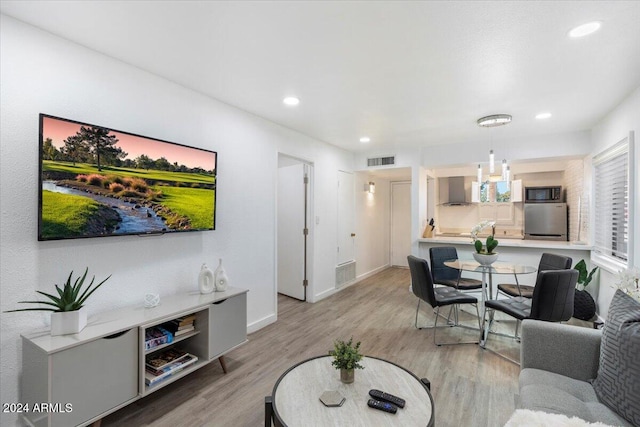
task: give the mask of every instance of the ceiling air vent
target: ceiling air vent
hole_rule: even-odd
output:
[[[385,157],[368,158],[367,161],[367,166],[371,167],[374,166],[394,165],[395,163],[395,156],[387,156]]]

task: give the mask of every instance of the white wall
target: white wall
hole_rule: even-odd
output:
[[[362,279],[388,266],[390,261],[389,257],[390,245],[390,181],[377,177],[373,178],[365,172],[355,172],[355,180],[356,244],[355,250],[356,256],[356,279]],[[370,181],[375,181],[375,193],[372,194],[364,191],[364,185]]]
[[[63,281],[71,270],[79,271],[87,267],[98,278],[114,275],[87,303],[89,315],[121,306],[142,303],[145,292],[155,292],[168,299],[173,294],[197,289],[197,275],[202,261],[215,268],[217,257],[222,257],[232,285],[248,288],[248,324],[251,331],[276,320],[275,257],[275,198],[278,151],[312,161],[315,175],[315,213],[321,220],[315,227],[313,277],[315,295],[335,286],[336,208],[336,171],[352,169],[352,157],[349,153],[211,99],[163,79],[2,15],[0,29],[0,72],[2,95],[0,101],[0,212],[0,274],[2,311],[17,308],[19,300],[34,299],[36,290],[51,291],[53,284]],[[37,240],[38,116],[41,112],[216,151],[219,155],[216,231],[139,238],[132,236],[41,242]],[[17,402],[21,354],[20,334],[49,325],[49,314],[1,313],[1,402]],[[7,425],[16,421],[13,415],[3,413],[0,424]]]
[[[629,237],[633,248],[633,265],[640,268],[640,222],[638,218],[640,214],[640,152],[639,148],[640,142],[640,86],[624,100],[611,112],[600,121],[592,130],[593,149],[592,154],[594,156],[625,138],[631,130],[635,132],[635,171],[632,179],[635,185],[634,194],[634,217],[630,216],[631,221],[635,221],[633,235]],[[615,291],[614,287],[617,271],[601,264],[598,297],[598,311],[601,317],[606,318],[608,307]]]

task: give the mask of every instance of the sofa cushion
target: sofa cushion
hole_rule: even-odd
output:
[[[587,382],[574,379],[562,375],[539,369],[528,368],[522,370],[519,377],[519,388],[522,390],[525,386],[534,385],[543,385],[552,387],[560,390],[578,399],[583,402],[599,402],[596,394],[591,384]]]
[[[590,382],[573,379],[562,375],[539,369],[528,368],[522,370],[519,378],[520,400],[520,408],[559,414],[564,414],[570,417],[577,417],[589,422],[601,422],[615,426],[632,426],[604,404],[600,403]]]
[[[613,298],[608,313],[603,332],[598,373],[593,385],[598,398],[621,416],[634,425],[640,425],[640,303],[618,289]]]

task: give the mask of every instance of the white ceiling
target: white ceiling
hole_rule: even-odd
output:
[[[352,151],[375,150],[391,146],[418,146],[486,139],[487,131],[476,126],[477,117],[501,112],[513,115],[513,123],[500,129],[499,137],[516,141],[520,137],[590,129],[640,84],[640,1],[542,1],[318,2],[95,1],[1,1],[2,13],[13,17],[310,136]],[[601,31],[581,39],[569,39],[567,33],[573,26],[594,20],[604,22]],[[301,103],[297,108],[283,106],[282,98],[289,95],[299,96]],[[554,116],[546,121],[535,120],[535,114],[549,110]],[[358,142],[363,134],[372,138],[368,145]]]

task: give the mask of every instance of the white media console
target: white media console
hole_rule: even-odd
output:
[[[21,404],[28,405],[29,411],[21,414],[31,426],[86,426],[200,368],[247,341],[246,326],[246,290],[230,287],[225,291],[202,295],[196,292],[187,294],[166,296],[158,306],[146,309],[142,304],[99,314],[89,319],[89,324],[78,334],[53,336],[47,331],[22,336],[23,369],[22,373]],[[145,382],[145,357],[173,345],[198,357],[198,361],[154,385],[148,387]],[[195,330],[175,338],[173,342],[145,350],[145,329],[185,316],[195,314]],[[41,409],[47,404],[48,410],[33,411],[34,407]]]

